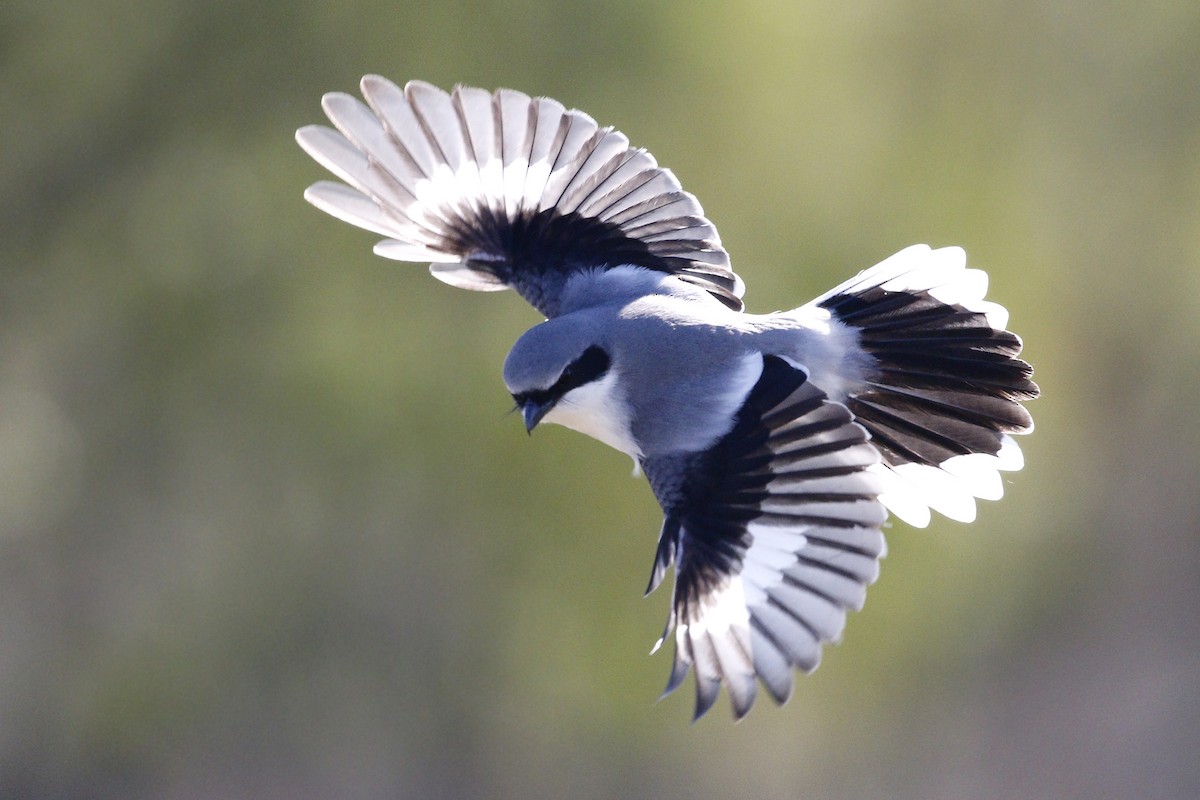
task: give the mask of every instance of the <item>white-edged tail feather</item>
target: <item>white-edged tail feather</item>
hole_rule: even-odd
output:
[[[900,519],[921,528],[929,523],[931,510],[966,523],[976,518],[976,499],[997,499],[1004,493],[1000,472],[1021,469],[1020,449],[1010,435],[1031,432],[1034,423],[1021,403],[1039,395],[1029,365],[1018,358],[1022,341],[1005,329],[1009,315],[1003,307],[984,299],[988,284],[986,272],[967,268],[964,250],[954,247],[935,249],[920,244],[904,249],[812,302],[857,331],[860,345],[874,362],[862,387],[850,391],[847,404],[884,458],[873,468],[884,484],[879,499]]]

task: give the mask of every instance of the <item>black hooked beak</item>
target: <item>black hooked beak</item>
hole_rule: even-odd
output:
[[[553,400],[547,400],[543,402],[539,402],[536,398],[527,398],[520,403],[520,407],[522,412],[527,433],[531,434],[533,430],[545,416],[553,407],[555,403]]]

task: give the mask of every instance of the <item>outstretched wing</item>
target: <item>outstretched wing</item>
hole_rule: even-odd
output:
[[[367,105],[342,92],[324,96],[323,108],[337,130],[315,125],[297,131],[298,144],[345,183],[317,182],[304,193],[310,203],[338,218],[389,238],[375,245],[376,254],[404,261],[431,262],[434,276],[457,287],[485,291],[514,288],[544,315],[554,316],[565,279],[577,271],[633,265],[664,272],[701,286],[730,307],[740,310],[743,284],[734,273],[714,227],[695,198],[645,150],[630,148],[626,136],[554,101],[504,89],[491,93],[477,88],[457,87],[450,93],[416,80],[401,88],[382,77],[365,76],[360,86]]]
[[[887,515],[878,499],[878,478],[868,469],[880,459],[867,434],[843,405],[828,400],[801,370],[780,358],[767,356],[761,376],[738,412],[734,428],[705,453],[645,460],[643,466],[666,516],[648,592],[655,588],[673,561],[676,565],[672,610],[663,639],[675,627],[676,654],[666,693],[678,687],[692,666],[696,672],[696,718],[711,708],[723,682],[730,693],[735,718],[747,714],[755,698],[758,679],[779,704],[791,695],[794,667],[811,672],[819,663],[822,644],[839,639],[848,609],[861,609],[867,585],[874,581],[885,546],[880,528]]]

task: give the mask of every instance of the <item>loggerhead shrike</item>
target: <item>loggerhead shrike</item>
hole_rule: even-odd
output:
[[[450,94],[417,80],[401,88],[383,78],[369,75],[360,82],[366,105],[344,92],[324,95],[323,108],[336,129],[311,125],[296,132],[300,146],[344,183],[318,181],[304,195],[317,209],[385,237],[374,253],[401,261],[432,262],[431,274],[452,286],[481,291],[513,289],[547,318],[517,339],[502,374],[529,431],[543,421],[566,425],[635,458],[665,514],[647,593],[674,567],[673,598],[661,645],[674,628],[675,654],[667,694],[696,669],[696,718],[708,711],[724,683],[737,719],[749,712],[759,681],[781,705],[792,692],[794,669],[814,670],[823,644],[840,638],[848,609],[860,609],[886,548],[881,529],[889,511],[912,525],[926,526],[932,509],[959,521],[974,519],[976,498],[997,500],[1003,492],[999,471],[1021,469],[1022,454],[1010,435],[1032,431],[1032,418],[1020,404],[1039,394],[1003,307],[984,300],[988,277],[966,266],[963,249],[911,246],[798,309],[762,315],[743,313],[743,285],[698,201],[645,150],[631,148],[625,135],[557,102],[512,91],[457,87]]]

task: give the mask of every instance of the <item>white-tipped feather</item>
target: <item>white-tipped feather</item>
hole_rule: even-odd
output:
[[[972,522],[976,515],[976,499],[999,500],[1003,495],[1002,471],[1017,471],[1023,467],[1023,455],[1012,436],[1004,435],[1000,452],[994,455],[979,453],[953,457],[937,467],[910,463],[893,466],[878,464],[870,468],[882,483],[884,491],[879,494],[879,500],[898,518],[915,527],[926,527],[930,521],[930,509],[957,521]]]
[[[802,583],[828,596],[844,607],[851,610],[861,610],[865,601],[866,585],[841,573],[814,566],[805,561],[789,568],[787,574]]]
[[[501,133],[498,129],[494,113],[494,104],[492,95],[481,89],[461,88],[455,93],[461,110],[460,135],[465,136],[470,148],[470,169],[466,170],[469,181],[457,188],[461,197],[475,191],[486,200],[483,204],[498,211],[504,208],[505,187],[503,158],[500,149],[502,145]]]
[[[964,488],[959,480],[939,468],[916,464],[900,464],[886,466],[904,482],[906,492],[912,497],[917,499],[932,510],[959,522],[969,522],[974,521],[976,514],[975,498]]]
[[[955,478],[964,491],[968,492],[975,498],[987,500],[999,500],[1003,495],[1003,484],[996,464],[997,458],[988,454],[977,453],[953,457],[939,465],[940,469]]]
[[[821,544],[809,542],[802,554],[805,558],[815,562],[832,566],[866,585],[873,583],[879,576],[879,559],[883,557],[885,549],[876,556],[867,555]]]
[[[402,88],[379,76],[368,75],[361,82],[364,103],[342,92],[328,93],[321,103],[336,130],[313,125],[296,135],[305,150],[354,191],[329,192],[326,188],[309,193],[312,201],[329,214],[395,240],[378,249],[389,258],[446,263],[473,263],[466,271],[436,270],[435,276],[465,288],[492,288],[492,280],[472,278],[471,271],[508,275],[517,281],[541,281],[540,273],[517,276],[505,271],[522,267],[504,261],[513,253],[488,250],[506,247],[506,228],[522,217],[553,209],[563,215],[574,213],[618,228],[628,237],[645,243],[656,269],[686,273],[735,308],[744,286],[733,273],[716,232],[693,196],[681,191],[677,180],[645,151],[632,148],[623,133],[599,126],[589,115],[545,98],[532,98],[517,91],[457,87],[451,94],[417,80]],[[526,296],[553,306],[553,298],[540,297],[538,287],[525,283]],[[615,267],[599,252],[595,266]],[[573,261],[559,268],[588,268]]]
[[[350,95],[338,92],[325,95],[322,105],[330,120],[362,156],[364,164],[374,163],[376,169],[392,177],[399,185],[407,187],[424,176],[417,171],[414,164],[399,147],[388,131],[369,107]]]
[[[739,574],[743,582],[743,590],[745,597],[745,602],[752,607],[766,602],[767,597],[766,590],[782,582],[783,578],[780,570],[796,564],[796,558],[793,553],[790,558],[790,564],[778,565],[773,565],[759,555],[753,556],[748,555],[744,557]]]
[[[445,273],[439,270],[443,263],[458,266],[457,260],[452,256],[424,245],[389,239],[378,242],[373,248],[373,252],[380,257],[407,262],[420,261],[431,261],[431,269],[441,280],[446,280]],[[501,283],[500,288],[506,288]]]
[[[782,582],[771,588],[768,593],[773,601],[785,607],[814,630],[823,642],[831,643],[839,640],[844,629],[846,618],[846,611],[826,598],[790,582]],[[751,614],[756,610],[752,606]]]
[[[671,219],[676,215],[686,215],[691,203],[691,196],[679,190],[672,190],[640,200],[629,205],[622,203],[613,205],[618,211],[609,210],[607,220],[626,229],[640,229],[645,226]]]
[[[511,218],[522,212],[528,205],[525,190],[535,129],[531,117],[534,107],[529,96],[509,90],[500,90],[494,98],[500,119],[503,179],[503,195],[506,214]]]
[[[439,280],[452,286],[468,290],[489,292],[502,291],[509,288],[504,282],[489,274],[470,269],[458,263],[450,263],[446,264],[434,263],[430,265],[430,273]],[[390,243],[384,242],[377,245],[375,249],[376,253],[387,257],[387,253],[379,251],[381,247]],[[402,260],[426,260],[420,259],[406,258]]]
[[[593,196],[603,184],[629,157],[629,141],[624,135],[612,130],[604,130],[599,136],[587,157],[581,164],[564,190],[560,207],[563,211],[583,213],[582,208]]]
[[[449,95],[430,84],[414,81],[405,86],[405,95],[412,110],[420,121],[422,131],[429,142],[434,162],[434,174],[427,174],[434,179],[441,170],[449,177],[455,175],[472,156],[467,150],[467,143],[463,137],[459,116]],[[495,153],[494,137],[488,137],[481,150],[490,156]],[[480,114],[480,119],[491,121],[491,113]],[[477,161],[481,148],[476,143],[474,157]]]
[[[790,697],[793,687],[793,667],[775,643],[757,627],[751,627],[750,641],[756,669],[761,680],[776,701],[783,704]]]
[[[370,191],[368,185],[371,181],[367,176],[370,167],[369,160],[342,133],[326,127],[313,125],[303,128],[297,132],[297,141],[310,155],[333,174],[364,194],[369,195]]]
[[[414,169],[418,178],[431,179],[441,161],[424,131],[422,124],[411,105],[404,91],[391,82],[377,76],[366,76],[362,82],[362,91],[368,103],[392,136],[396,146],[404,153]],[[407,175],[396,174],[397,179],[405,179]]]
[[[559,102],[544,98],[536,98],[532,106],[533,125],[532,142],[530,147],[529,166],[523,190],[523,204],[525,209],[535,211],[540,210],[543,197],[547,194],[546,187],[562,145],[562,134],[566,109]]]
[[[597,182],[589,191],[588,195],[582,199],[577,209],[579,213],[585,216],[599,216],[607,211],[635,185],[643,185],[651,175],[652,163],[648,166],[645,154],[627,150],[628,155],[621,154],[610,160],[604,170],[596,174]]]
[[[848,549],[878,557],[883,554],[885,546],[883,534],[877,527],[863,527],[856,525],[843,527],[843,525],[814,527],[808,530],[807,535],[810,542],[822,541],[834,543]],[[874,525],[882,524],[882,520],[877,520]],[[880,508],[880,516],[885,516]]]
[[[704,599],[704,613],[696,616],[689,623],[679,626],[683,636],[705,634],[722,634],[734,627],[743,627],[749,622],[742,582],[740,576],[731,576],[725,584],[709,593]]]
[[[930,507],[923,497],[914,493],[906,482],[886,465],[881,463],[869,467],[884,488],[878,495],[878,500],[886,506],[891,514],[913,527],[920,528],[928,527],[931,520]]]
[[[304,198],[315,207],[335,217],[358,227],[386,236],[392,235],[397,225],[396,219],[390,216],[379,206],[357,191],[343,184],[330,181],[321,181],[310,186],[304,193]]]
[[[814,306],[830,297],[840,294],[850,294],[875,284],[888,291],[926,292],[940,301],[983,314],[992,328],[1002,330],[1008,326],[1008,312],[1003,306],[984,300],[988,285],[988,276],[983,270],[966,268],[966,253],[962,248],[955,246],[932,249],[927,245],[920,244],[907,247],[820,296],[807,305]]]
[[[1017,443],[1010,435],[1004,435],[1001,440],[1001,447],[995,456],[995,468],[1002,471],[1018,471],[1024,468],[1024,455]]]
[[[755,558],[757,553],[767,551],[787,553],[790,557],[790,561],[785,562],[782,567],[795,562],[795,553],[804,547],[807,541],[802,528],[792,528],[770,527],[752,523],[747,526],[747,531],[750,536],[750,544],[745,557],[749,559]]]
[[[805,626],[792,614],[782,609],[776,604],[767,603],[754,608],[754,618],[765,629],[771,633],[771,638],[797,668],[810,673],[820,662],[821,644],[811,628]]]

